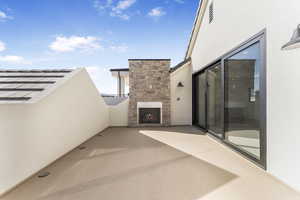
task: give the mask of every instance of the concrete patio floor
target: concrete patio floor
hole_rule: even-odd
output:
[[[81,150],[77,148],[42,171],[47,171],[52,174],[44,178],[40,178],[36,175],[0,199],[7,200],[108,200],[225,200],[278,200],[293,200],[300,199],[300,195],[265,172],[226,147],[218,143],[195,128],[191,127],[173,127],[169,128],[110,128],[86,142],[80,146],[87,148]]]

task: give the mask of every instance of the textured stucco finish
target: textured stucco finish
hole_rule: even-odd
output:
[[[170,60],[129,60],[129,86],[130,90],[128,120],[130,126],[138,126],[137,106],[137,102],[162,102],[162,125],[167,126],[171,124],[170,97],[171,94],[170,89],[170,72],[169,74],[170,66]]]
[[[190,63],[187,63],[179,69],[171,73],[170,77],[171,83],[171,124],[174,125],[192,125],[192,71],[192,67]],[[179,81],[180,82],[185,86],[183,87],[178,87],[178,86]]]

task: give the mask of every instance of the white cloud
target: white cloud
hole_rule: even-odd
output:
[[[112,8],[110,15],[113,16],[115,16],[120,18],[124,20],[129,20],[130,18],[131,17],[127,14],[122,13],[125,12],[123,11],[131,7],[136,1],[137,0],[122,0],[121,2],[120,0],[116,6]]]
[[[176,2],[182,4],[186,1],[183,0],[173,0]]]
[[[99,42],[99,39],[95,37],[89,36],[85,37],[75,36],[67,37],[61,36],[57,36],[59,37],[56,37],[55,41],[50,44],[49,47],[52,50],[58,52],[69,52],[74,51],[78,49],[83,50],[91,50],[100,49],[102,48]]]
[[[12,64],[31,64],[30,62],[26,61],[23,57],[19,56],[11,55],[8,55],[4,56],[0,56],[0,62]]]
[[[104,0],[106,1],[95,0],[93,6],[101,13],[108,12],[110,16],[115,17],[117,17],[124,20],[128,20],[130,19],[130,15],[127,11],[127,13],[123,13],[128,9],[135,3],[136,3],[136,0],[123,0],[117,1],[114,5],[113,1],[114,2],[113,0]]]
[[[17,65],[18,64],[30,64],[32,63],[28,61],[23,58],[24,57],[13,55],[0,55],[0,63],[11,64]],[[0,52],[6,50],[6,46],[4,42],[0,41]]]
[[[150,17],[154,17],[157,18],[162,16],[166,14],[166,13],[163,9],[162,7],[155,7],[157,8],[153,8],[148,14]]]
[[[0,41],[0,52],[5,50],[6,48],[6,46],[4,42]]]
[[[122,53],[127,52],[128,48],[128,46],[126,45],[113,45],[109,47],[111,48],[110,49],[117,52]]]
[[[0,11],[0,19],[4,19],[4,20],[8,18],[7,14],[2,11]]]
[[[113,8],[113,10],[125,10],[132,6],[136,1],[137,0],[121,0],[123,1],[119,1],[116,7]]]
[[[0,21],[7,21],[5,20],[14,19],[12,17],[7,15],[4,11],[0,11]]]
[[[130,18],[131,17],[127,14],[125,14],[121,12],[112,12],[111,11],[110,16],[115,17],[119,17],[121,19],[125,20],[129,20]]]
[[[93,7],[100,11],[100,10],[104,10],[111,7],[111,6],[113,2],[112,0],[107,0],[103,3],[102,4],[100,0],[95,0],[93,3]]]

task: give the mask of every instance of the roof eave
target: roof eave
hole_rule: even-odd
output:
[[[129,68],[119,68],[117,69],[110,69],[111,72],[117,72],[126,71],[124,72],[129,71]]]
[[[172,68],[170,69],[170,73],[172,73],[176,71],[184,66],[191,61],[191,58],[190,57],[186,59],[178,64]]]
[[[196,16],[193,27],[190,38],[189,42],[185,56],[185,59],[189,59],[187,58],[191,57],[191,53],[194,47],[196,41],[203,17],[203,16],[205,12],[208,1],[209,0],[200,0]],[[203,12],[200,11],[204,10],[203,11]]]

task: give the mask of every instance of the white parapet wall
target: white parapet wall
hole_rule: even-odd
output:
[[[110,113],[110,125],[113,127],[119,127],[128,126],[128,115],[129,99],[126,99],[126,100],[116,105],[113,105],[109,107]]]
[[[190,63],[188,62],[175,71],[170,74],[171,85],[171,125],[192,125],[192,67]],[[183,87],[178,87],[179,82],[183,83]]]
[[[35,103],[0,104],[0,169],[0,195],[8,191],[40,170],[109,126],[109,108],[105,103],[87,73],[85,69],[80,69],[71,77],[45,97]]]

